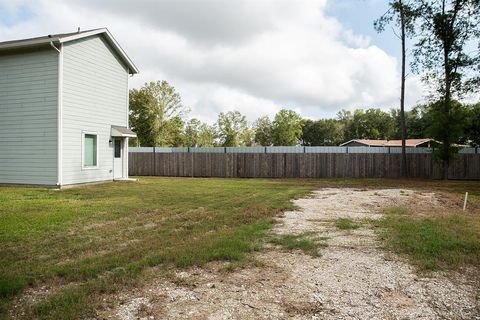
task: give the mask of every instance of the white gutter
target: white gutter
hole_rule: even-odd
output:
[[[61,52],[53,43],[53,41],[51,41],[50,44],[50,46],[54,49],[59,53],[61,53]]]
[[[63,154],[62,150],[63,140],[63,51],[63,47],[60,43],[60,49],[55,46],[51,41],[50,44],[58,53],[58,77],[57,116],[57,181],[56,185],[61,187],[63,183]]]

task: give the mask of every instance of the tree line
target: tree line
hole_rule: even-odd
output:
[[[374,28],[379,32],[385,31],[387,26],[392,24],[393,34],[399,38],[401,46],[401,70],[399,100],[400,108],[389,113],[377,109],[341,111],[336,119],[305,120],[292,110],[282,110],[272,119],[262,117],[249,127],[244,116],[237,112],[220,113],[215,126],[210,126],[193,119],[185,123],[183,115],[187,110],[182,106],[180,97],[166,81],[147,84],[141,89],[132,91],[130,100],[132,109],[131,125],[139,134],[138,145],[164,145],[168,146],[183,145],[262,145],[333,144],[353,138],[368,138],[372,139],[398,137],[402,139],[402,176],[406,176],[406,165],[405,138],[418,136],[434,138],[440,142],[434,154],[442,162],[443,176],[446,179],[447,170],[457,150],[456,143],[478,144],[478,105],[467,105],[460,103],[466,94],[477,93],[480,83],[480,0],[391,0],[388,4],[388,10],[374,22]],[[405,82],[409,71],[422,75],[422,80],[431,90],[425,94],[430,102],[424,106],[417,106],[408,113],[405,108]],[[407,71],[407,55],[413,59]],[[147,109],[143,114],[139,111],[140,105]],[[411,48],[408,41],[413,41]]]
[[[341,110],[335,118],[314,120],[303,118],[294,110],[282,109],[272,119],[265,115],[251,123],[238,111],[220,112],[213,126],[194,118],[188,118],[189,109],[183,105],[180,94],[166,81],[146,83],[142,88],[130,90],[130,125],[139,137],[131,140],[131,146],[194,147],[203,147],[222,146],[226,147],[247,146],[335,146],[352,139],[382,139],[386,140],[401,139],[400,109],[391,109],[388,113],[378,108],[358,109],[351,111]],[[456,116],[455,143],[476,146],[480,145],[480,104],[463,104],[455,101],[452,106]],[[407,138],[437,138],[440,129],[435,121],[437,106],[440,102],[415,106],[412,110],[405,112]]]

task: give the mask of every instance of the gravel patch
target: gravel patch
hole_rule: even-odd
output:
[[[117,298],[128,303],[98,312],[98,318],[141,319],[143,315],[148,315],[148,319],[480,319],[479,285],[463,274],[455,272],[437,272],[422,276],[409,264],[393,254],[383,251],[373,231],[365,219],[381,219],[380,209],[385,206],[398,205],[420,201],[423,206],[438,206],[439,202],[434,193],[421,193],[411,190],[393,189],[377,190],[328,188],[316,191],[310,198],[295,200],[298,211],[286,212],[279,220],[273,232],[277,234],[298,234],[312,232],[326,238],[327,247],[321,250],[321,257],[311,257],[298,251],[286,252],[274,247],[256,254],[255,258],[264,263],[263,267],[248,267],[229,273],[219,272],[222,263],[213,263],[202,269],[194,268],[177,273],[176,278],[182,281],[168,281],[164,279],[157,279],[142,288],[121,295]],[[340,218],[350,218],[360,226],[356,230],[338,230],[335,222]]]

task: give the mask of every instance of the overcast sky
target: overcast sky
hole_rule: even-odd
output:
[[[398,106],[399,86],[399,51],[398,41],[389,28],[384,34],[377,34],[373,28],[373,21],[386,11],[386,0],[161,0],[154,1],[100,0],[0,0],[0,41],[74,31],[79,27],[83,30],[101,27],[108,28],[141,71],[130,80],[130,87],[138,87],[147,81],[166,80],[177,88],[185,104],[191,108],[191,116],[212,123],[220,111],[239,110],[251,121],[262,115],[272,115],[282,108],[291,108],[308,118],[334,117],[339,110],[360,107],[379,107],[385,110]],[[422,91],[418,76],[409,76],[407,91],[407,102],[410,106],[422,100]]]

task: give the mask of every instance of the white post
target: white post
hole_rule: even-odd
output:
[[[465,195],[464,203],[463,207],[463,211],[467,210],[466,209],[467,202],[468,196],[468,192],[466,192]]]

